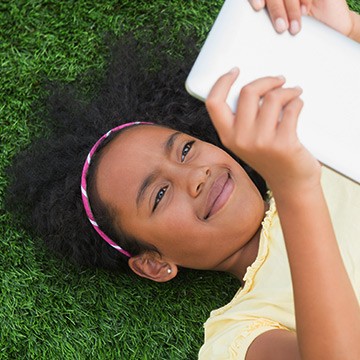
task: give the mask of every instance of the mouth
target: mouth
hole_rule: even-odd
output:
[[[217,213],[218,211],[222,209],[227,202],[234,189],[234,183],[229,174],[226,172],[217,178],[211,187],[206,201],[205,214],[204,220],[206,220],[210,217]]]

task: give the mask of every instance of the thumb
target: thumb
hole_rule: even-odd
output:
[[[223,75],[216,81],[211,90],[205,102],[206,107],[210,117],[214,125],[220,136],[223,133],[228,131],[232,128],[234,120],[234,115],[232,111],[226,101],[230,90],[236,79],[239,73],[239,69],[235,67],[227,73]]]

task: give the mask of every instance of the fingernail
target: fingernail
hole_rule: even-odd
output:
[[[276,77],[278,78],[278,79],[282,81],[286,81],[285,77],[282,75],[280,75]]]
[[[252,0],[252,5],[255,10],[259,10],[263,8],[264,8],[265,4],[265,1],[263,0]]]
[[[275,28],[278,33],[280,33],[284,32],[287,28],[285,20],[281,18],[277,18],[279,19],[276,19],[275,24]]]
[[[238,72],[239,68],[238,67],[234,67],[228,72],[230,73],[234,73]]]
[[[300,30],[300,26],[298,21],[294,20],[292,22],[291,20],[290,27],[290,33],[294,35],[298,33]]]
[[[302,15],[307,15],[308,14],[307,7],[305,5],[301,5],[301,11]]]
[[[297,90],[301,91],[302,93],[303,89],[299,86],[295,86],[294,89]]]

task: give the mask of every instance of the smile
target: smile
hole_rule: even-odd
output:
[[[212,216],[220,210],[225,205],[228,200],[234,189],[234,182],[230,177],[228,173],[225,173],[215,180],[215,181],[211,187],[207,198],[206,205],[205,220]]]

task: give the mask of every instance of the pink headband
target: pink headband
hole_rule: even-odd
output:
[[[92,157],[104,140],[109,137],[110,133],[117,132],[127,127],[135,125],[144,124],[154,124],[149,122],[129,122],[116,127],[112,129],[102,136],[94,145],[91,149],[84,164],[81,177],[81,186],[82,200],[85,211],[88,218],[93,227],[100,236],[111,246],[120,252],[128,257],[132,257],[130,253],[123,249],[109,238],[99,227],[93,215],[88,197],[87,190],[87,176]]]

